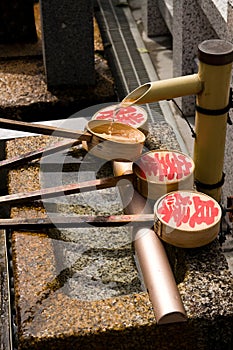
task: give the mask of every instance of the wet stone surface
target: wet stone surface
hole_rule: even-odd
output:
[[[125,227],[116,229],[88,227],[84,229],[60,230],[55,229],[45,232],[14,232],[12,237],[13,251],[13,262],[15,281],[15,295],[18,319],[18,335],[21,349],[91,349],[153,349],[157,347],[163,350],[179,347],[185,349],[206,349],[210,350],[228,349],[231,343],[233,312],[233,298],[232,277],[217,240],[205,247],[187,250],[165,245],[188,318],[186,323],[157,327],[153,309],[147,293],[143,291],[133,257],[131,242],[130,229]],[[63,215],[119,213],[123,212],[116,189],[105,189],[98,197],[96,192],[68,196],[24,206],[12,207],[11,217],[40,217],[44,215]],[[58,174],[49,172],[47,177],[43,177],[41,171],[42,165],[38,162],[9,172],[8,185],[10,193],[25,190],[29,191],[58,182],[68,183],[78,179],[86,180],[93,177],[93,172],[98,177],[112,175],[111,165],[99,161],[95,164],[93,158],[92,169],[88,174],[86,168],[81,169],[79,179],[76,172]],[[146,148],[178,147],[172,130],[164,123],[151,129],[147,139]],[[7,156],[11,157],[16,153],[22,153],[50,142],[49,137],[29,137],[7,142]],[[85,152],[75,149],[70,149],[69,154],[72,158],[85,159]]]
[[[96,300],[141,291],[141,287],[134,261],[131,245],[131,231],[129,227],[113,228],[95,228],[89,225],[89,227],[80,229],[54,229],[49,231],[49,236],[54,238],[56,241],[57,260],[61,270],[59,279],[64,278],[66,283],[62,282],[64,286],[64,292],[70,296],[83,300]],[[114,215],[123,214],[123,207],[121,201],[119,192],[117,188],[110,188],[101,190],[81,193],[76,195],[64,196],[42,201],[47,213],[52,220],[53,215],[78,215],[83,214],[88,215]],[[43,170],[49,162],[53,160],[53,156],[48,157],[40,162],[40,179],[42,187],[53,187],[78,182],[92,180],[103,177],[112,176],[112,168],[110,163],[90,155],[82,149],[74,148],[65,159],[68,163],[70,158],[74,163],[75,159],[85,162],[80,167],[79,171],[73,171],[58,173],[43,172]],[[62,154],[60,161],[62,165],[64,159]],[[59,155],[56,160],[59,162]]]
[[[129,235],[127,231],[123,229],[119,232],[108,229],[89,229],[89,228],[79,233],[80,230],[61,232],[59,239],[66,243],[56,245],[56,249],[60,247],[62,251],[57,256],[62,255],[64,266],[68,266],[60,272],[60,276],[64,277],[66,282],[64,292],[71,297],[77,298],[81,300],[95,300],[108,298],[142,291],[141,287],[133,258]],[[66,276],[61,276],[65,273]]]

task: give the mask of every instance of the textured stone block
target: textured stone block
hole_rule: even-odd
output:
[[[59,1],[53,0],[49,1],[41,0],[42,27],[43,45],[43,51],[47,82],[47,86],[86,86],[94,84],[94,49],[93,26],[93,1],[89,1],[81,0],[77,1],[73,0],[63,0]]]
[[[232,36],[231,26],[230,24],[232,15],[231,14],[232,3],[226,0],[222,1],[218,0],[209,0],[205,1],[197,0],[193,1],[189,0],[180,0],[176,1],[166,0],[148,0],[143,2],[143,8],[144,18],[143,22],[148,35],[162,35],[166,34],[163,28],[168,28],[173,37],[173,75],[178,76],[192,74],[197,70],[195,59],[197,55],[197,46],[204,40],[208,40],[214,38],[226,39],[231,40]],[[178,99],[179,104],[183,111],[187,115],[193,115],[195,112],[195,97],[189,96]]]
[[[179,0],[174,2],[173,9],[173,75],[178,76],[192,74],[196,71],[196,67],[195,58],[197,57],[198,45],[203,41],[209,39],[218,38],[216,33],[210,24],[210,23],[196,1],[186,0]],[[187,115],[193,115],[195,111],[195,100],[193,96],[183,97],[180,105],[183,111]]]
[[[146,33],[149,37],[164,35],[168,34],[169,32],[167,25],[164,19],[161,14],[159,7],[159,1],[157,0],[145,0],[143,1],[142,2],[142,19],[143,23]]]

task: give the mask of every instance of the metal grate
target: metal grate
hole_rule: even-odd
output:
[[[99,26],[105,49],[106,57],[108,60],[115,82],[117,93],[119,100],[123,99],[129,92],[141,85],[150,81],[147,71],[136,43],[126,16],[124,12],[124,7],[116,0],[96,0],[95,15]],[[151,103],[153,104],[143,106],[146,108],[149,117],[149,121],[154,122],[164,121],[164,117],[160,107],[159,103]]]

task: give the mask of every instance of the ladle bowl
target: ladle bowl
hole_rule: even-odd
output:
[[[107,160],[129,161],[133,161],[139,157],[142,153],[143,145],[145,141],[145,135],[139,130],[133,127],[126,124],[108,121],[106,120],[92,120],[87,123],[86,129],[88,133],[92,135],[91,140],[83,143],[84,148],[86,148],[88,152],[100,158]]]
[[[133,105],[122,107],[120,105],[111,105],[106,107],[99,110],[93,115],[92,119],[95,120],[106,120],[110,121],[114,119],[115,122],[117,122],[129,125],[140,130],[141,131],[146,135],[148,134],[148,116],[145,108],[135,105]]]
[[[155,204],[154,208],[155,222],[154,227],[155,231],[162,240],[174,246],[185,248],[197,248],[208,244],[216,238],[220,230],[220,225],[222,213],[221,208],[218,203],[212,197],[200,192],[194,191],[177,191],[171,192],[159,198]]]
[[[189,190],[193,189],[194,179],[194,170],[195,166],[191,157],[181,152],[174,150],[154,150],[143,154],[133,163],[133,172],[136,176],[136,184],[135,184],[137,191],[143,196],[155,200],[169,192],[182,189]]]

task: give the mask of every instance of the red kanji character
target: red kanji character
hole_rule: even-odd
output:
[[[205,200],[207,201],[201,200],[200,196],[194,196],[193,199],[195,210],[194,214],[191,217],[189,222],[190,226],[191,227],[195,227],[195,224],[201,225],[199,224],[205,223],[208,225],[214,224],[215,218],[219,214],[219,210],[216,206],[215,208],[215,203],[211,200]]]
[[[113,119],[114,114],[114,110],[112,109],[108,109],[110,110],[105,110],[99,111],[99,114],[98,114],[96,119]]]
[[[158,171],[158,165],[154,160],[149,154],[145,154],[141,159],[138,164],[141,171],[141,176],[146,179],[147,175],[150,176],[156,176]]]
[[[179,153],[178,158],[183,164],[182,165],[184,176],[186,176],[190,174],[192,166],[193,166],[192,162],[188,160],[189,159],[185,156],[180,154]]]
[[[169,223],[173,218],[173,220],[178,228],[182,223],[186,223],[189,221],[190,215],[190,204],[192,203],[190,199],[190,196],[184,196],[184,197],[179,193],[175,193],[171,195],[169,195],[162,201],[163,205],[158,209],[158,213],[161,214],[163,220],[167,223]]]
[[[179,180],[180,179],[184,176],[188,176],[186,175],[190,174],[190,168],[192,167],[192,163],[189,161],[188,161],[186,156],[172,152],[173,153],[167,153],[166,158],[167,167],[169,168],[169,171],[167,171],[167,176],[168,180],[172,180],[175,179]]]
[[[132,106],[128,106],[130,107],[122,108],[118,111],[117,112],[115,116],[115,119],[120,122],[125,123],[132,125],[134,125],[143,121],[144,118],[142,113],[138,113],[136,108]]]
[[[159,181],[164,181],[166,176],[167,179],[168,175],[168,172],[169,168],[167,162],[169,156],[167,152],[164,158],[164,155],[158,154],[160,153],[156,153],[155,152],[154,157],[156,161],[158,171],[156,175],[158,175],[159,179]]]

